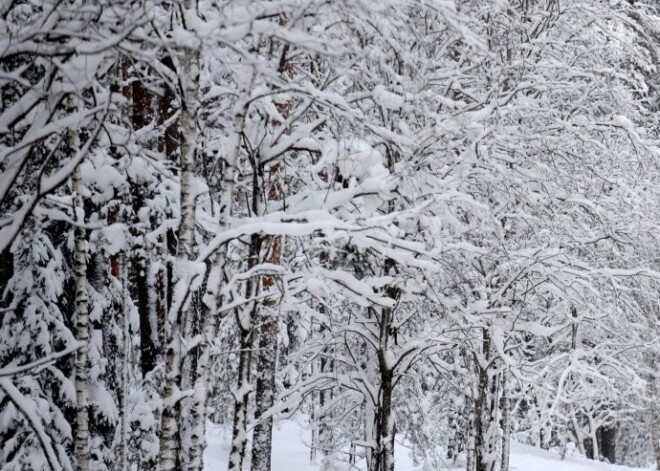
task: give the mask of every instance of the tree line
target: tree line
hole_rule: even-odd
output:
[[[658,183],[658,10],[652,5],[625,1],[433,0],[335,1],[319,0],[9,0],[0,5],[0,459],[1,470],[202,470],[207,423],[223,424],[232,435],[228,470],[270,471],[274,420],[296,416],[311,430],[311,457],[329,471],[342,462],[374,471],[395,470],[394,439],[408,440],[417,461],[432,469],[460,465],[468,471],[508,471],[511,441],[637,466],[660,463],[660,415],[657,390],[660,187]]]

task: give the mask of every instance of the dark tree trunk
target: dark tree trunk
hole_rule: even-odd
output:
[[[599,444],[599,448],[602,458],[612,464],[616,463],[616,426],[607,426],[605,427],[600,427],[597,431],[597,436]]]
[[[381,350],[379,353],[379,358],[381,381],[381,401],[379,413],[378,448],[379,455],[377,461],[378,465],[375,469],[379,471],[394,471],[394,443],[396,431],[394,419],[394,410],[392,401],[393,393],[393,371],[392,366],[388,362],[387,350],[388,350],[392,311],[389,309],[383,309],[381,327]]]
[[[240,335],[238,376],[236,384],[237,388],[234,394],[235,398],[232,431],[232,440],[228,466],[228,470],[233,471],[242,471],[247,444],[247,431],[249,404],[249,391],[252,343],[252,334],[251,330],[241,329]]]
[[[592,440],[590,437],[586,437],[583,441],[584,451],[585,449],[585,454],[587,458],[593,460],[594,458],[594,450]]]
[[[254,430],[251,467],[252,471],[270,471],[271,467],[273,418],[269,417],[261,420],[260,416],[274,405],[275,395],[275,379],[277,367],[279,325],[278,308],[280,295],[276,289],[275,277],[267,275],[262,278],[262,292],[272,294],[257,308],[256,328],[259,338],[259,347],[257,355],[257,372],[255,396],[256,401],[255,408],[257,423]],[[282,182],[283,164],[278,162],[271,166],[267,172],[270,180],[267,190],[267,200],[275,202],[282,200],[284,196]],[[274,264],[281,264],[284,240],[283,236],[273,236],[268,241],[269,245],[266,262]]]
[[[495,445],[498,439],[492,432],[493,423],[496,412],[499,406],[497,398],[498,384],[499,375],[490,374],[489,370],[478,364],[478,393],[475,402],[475,418],[474,422],[475,432],[475,456],[474,458],[476,471],[494,471],[496,462],[495,457]],[[484,356],[489,357],[491,342],[488,331],[483,329],[482,352]]]
[[[260,315],[260,323],[257,327],[259,332],[257,372],[255,395],[255,407],[257,424],[254,429],[251,467],[252,471],[270,471],[271,465],[272,437],[272,417],[261,420],[260,415],[273,406],[275,394],[275,377],[277,357],[278,317],[272,312]],[[272,309],[262,307],[261,311]]]
[[[232,433],[232,440],[228,467],[229,471],[242,471],[247,447],[248,435],[250,383],[253,341],[253,322],[256,315],[257,307],[256,301],[235,310],[235,315],[240,335],[240,344],[238,374],[234,396],[235,400]],[[248,270],[254,267],[258,262],[261,249],[262,239],[258,234],[253,234],[251,238],[248,261]],[[246,285],[246,300],[258,295],[258,284],[254,278],[250,278]],[[255,196],[253,200],[253,211],[256,207],[257,201]]]

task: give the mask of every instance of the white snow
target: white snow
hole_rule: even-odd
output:
[[[311,464],[309,459],[310,453],[307,445],[311,440],[310,432],[302,429],[296,421],[291,420],[280,423],[275,426],[273,441],[273,471],[312,471],[321,469],[319,465]],[[207,430],[207,441],[208,445],[204,453],[204,470],[209,471],[219,471],[227,469],[231,438],[231,429],[209,423]]]
[[[404,104],[405,100],[403,96],[391,92],[381,85],[379,85],[374,88],[372,95],[377,104],[386,109],[391,110],[396,110],[401,108]]]
[[[529,446],[515,444],[512,446],[511,465],[511,471],[524,471],[528,470],[539,471],[620,471],[637,470],[643,468],[633,468],[589,460],[581,456],[567,456],[563,461],[556,452],[542,450]]]
[[[315,463],[310,463],[310,452],[311,432],[306,428],[304,419],[299,418],[276,422],[273,439],[273,471],[321,471],[323,457],[319,454]],[[510,471],[638,471],[643,468],[632,468],[589,460],[581,456],[568,455],[562,460],[558,452],[542,450],[534,447],[512,443]],[[209,471],[227,471],[231,436],[230,428],[209,423],[207,430],[207,447],[204,454],[204,470]],[[424,471],[433,467],[424,468],[423,464],[414,464],[410,448],[401,442],[401,438],[397,438],[395,449],[395,471]],[[357,467],[349,467],[345,464],[326,468],[339,470],[364,469],[364,462],[357,461]],[[454,465],[449,461],[446,469],[465,470],[464,462]]]

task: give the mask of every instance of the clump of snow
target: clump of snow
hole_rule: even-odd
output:
[[[399,95],[388,90],[381,85],[377,85],[372,92],[372,96],[375,102],[380,106],[386,109],[393,110],[397,110],[403,107],[405,101],[403,96]]]
[[[128,248],[128,228],[125,224],[119,223],[115,223],[101,229],[99,234],[104,242],[101,246],[106,253],[110,256],[114,256],[124,249]]]
[[[142,183],[149,180],[148,179],[151,171],[148,166],[144,159],[134,158],[130,160],[130,161],[126,169],[126,172],[130,179],[136,183]]]
[[[115,190],[123,186],[126,182],[124,177],[115,167],[108,165],[102,153],[98,152],[91,155],[89,159],[81,163],[81,176],[84,187],[93,189],[98,194],[92,195],[92,199],[95,204],[101,204],[112,199],[115,194]]]
[[[119,412],[115,404],[113,397],[105,386],[101,384],[90,384],[89,389],[90,400],[96,409],[107,423],[117,423],[119,416]]]
[[[154,417],[152,408],[148,401],[148,399],[144,393],[140,391],[131,393],[130,401],[133,405],[130,415],[129,420],[132,423],[136,423],[139,428],[144,431],[151,431],[156,425],[156,418]]]
[[[359,180],[363,180],[370,177],[384,175],[388,173],[385,165],[385,157],[377,150],[364,140],[357,139],[346,144],[346,147],[339,154],[337,158],[337,164],[341,173],[344,178],[355,178]]]
[[[346,180],[351,180],[362,181],[371,177],[387,175],[389,173],[385,165],[386,160],[382,153],[365,141],[360,139],[338,141],[332,140],[327,141],[322,149],[322,156],[318,163],[314,166],[314,171],[319,172],[325,167],[329,167],[336,165],[341,177]]]

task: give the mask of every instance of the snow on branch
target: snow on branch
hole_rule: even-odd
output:
[[[37,437],[45,456],[51,471],[62,471],[62,467],[58,459],[50,438],[46,432],[40,418],[35,412],[34,405],[30,403],[27,399],[13,384],[8,378],[0,378],[0,387],[6,394],[9,399],[27,420]]]
[[[32,370],[52,363],[59,359],[67,356],[82,348],[83,344],[81,343],[77,343],[68,348],[27,364],[13,367],[8,367],[0,368],[0,378],[12,376]]]

